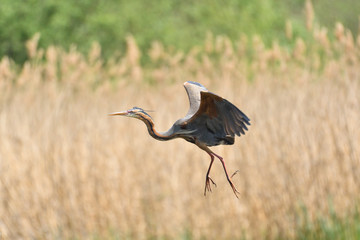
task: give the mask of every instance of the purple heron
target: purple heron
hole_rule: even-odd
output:
[[[215,157],[220,160],[224,169],[226,177],[236,197],[238,193],[227,172],[225,165],[224,159],[209,149],[209,147],[219,145],[232,145],[235,141],[235,135],[239,136],[245,134],[244,130],[248,130],[246,125],[250,125],[250,119],[244,113],[231,103],[225,99],[208,91],[204,86],[196,82],[189,81],[184,83],[185,88],[190,102],[190,107],[185,117],[177,120],[169,130],[165,132],[158,132],[150,115],[144,110],[138,107],[134,107],[126,111],[110,113],[111,116],[123,116],[132,117],[141,120],[146,124],[149,134],[154,138],[158,140],[165,141],[177,138],[182,138],[196,145],[209,154],[211,159],[209,167],[207,171],[206,176],[204,195],[206,195],[206,191],[211,191],[211,183],[216,186],[215,182],[209,177],[210,171]]]

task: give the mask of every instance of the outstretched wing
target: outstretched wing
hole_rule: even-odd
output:
[[[225,99],[212,93],[208,92],[201,92],[201,99],[199,108],[195,114],[186,122],[189,123],[194,123],[201,119],[202,123],[205,124],[208,130],[214,133],[220,133],[222,132],[233,137],[234,137],[235,133],[238,136],[246,134],[244,130],[248,130],[246,125],[250,125],[250,120],[244,113],[231,103]]]
[[[185,121],[186,120],[190,119],[198,110],[200,106],[201,100],[201,92],[208,92],[208,91],[204,86],[199,83],[191,81],[188,81],[184,83],[184,86],[188,96],[190,105],[188,112],[183,120]]]

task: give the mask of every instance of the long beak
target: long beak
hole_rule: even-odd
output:
[[[117,115],[124,116],[128,115],[128,112],[127,111],[123,111],[121,112],[116,112],[110,113],[107,115],[112,116],[116,116]]]

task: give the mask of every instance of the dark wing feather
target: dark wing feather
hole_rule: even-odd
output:
[[[221,97],[209,92],[201,92],[201,101],[200,106],[197,112],[189,119],[188,123],[194,122],[196,119],[200,118],[205,120],[204,123],[211,132],[223,132],[227,135],[234,136],[235,134],[239,136],[242,134],[246,134],[244,130],[248,130],[246,125],[250,125],[250,120],[244,113],[231,103],[225,99],[221,98]]]

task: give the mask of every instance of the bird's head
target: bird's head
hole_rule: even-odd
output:
[[[146,111],[141,108],[137,107],[134,107],[126,111],[124,111],[111,113],[108,115],[113,116],[123,116],[135,118],[140,119],[141,119],[145,116],[146,117],[152,118],[151,117]]]

